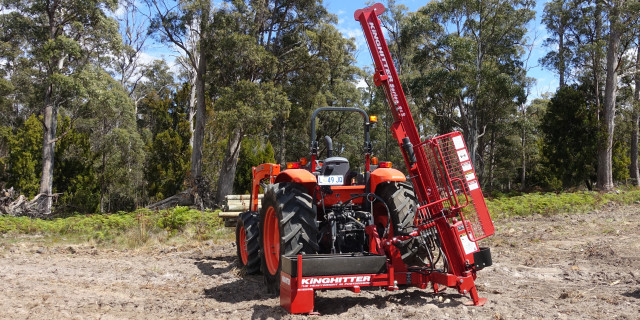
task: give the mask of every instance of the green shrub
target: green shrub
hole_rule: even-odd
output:
[[[0,234],[15,235],[72,236],[79,239],[90,240],[100,243],[123,243],[131,247],[143,245],[152,237],[165,239],[179,237],[201,241],[231,234],[232,230],[223,228],[223,222],[217,212],[196,210],[185,207],[177,207],[172,209],[153,211],[146,209],[140,209],[133,212],[120,212],[113,214],[100,214],[78,215],[61,218],[47,219],[35,219],[23,217],[0,216]],[[486,200],[493,219],[517,216],[542,215],[583,212],[601,208],[606,205],[615,204],[629,205],[640,202],[640,190],[631,189],[629,190],[620,190],[614,193],[601,194],[596,192],[556,193],[536,193],[513,196],[504,195]]]
[[[144,244],[155,234],[166,234],[170,236],[193,234],[192,238],[203,240],[215,237],[223,226],[222,219],[218,217],[217,212],[192,210],[186,207],[177,207],[173,209],[154,211],[142,209],[131,212],[120,212],[113,214],[100,214],[78,215],[61,218],[45,219],[35,219],[23,217],[0,216],[0,234],[21,235],[66,236],[74,236],[81,239],[92,240],[98,243],[108,243],[121,242],[126,243],[130,246],[136,246]]]
[[[534,193],[511,197],[506,197],[502,196],[487,200],[487,204],[490,212],[493,218],[502,218],[516,216],[527,216],[535,214],[546,215],[550,215],[564,213],[574,213],[583,212],[600,208],[608,203],[629,205],[635,203],[640,202],[640,190],[620,190],[614,193],[603,194],[596,192],[586,192],[564,193],[557,194],[553,193]]]
[[[169,231],[182,231],[185,225],[191,220],[193,215],[196,210],[191,210],[187,207],[177,207],[170,211],[169,210],[165,210],[162,216],[157,223],[158,227],[165,229]]]

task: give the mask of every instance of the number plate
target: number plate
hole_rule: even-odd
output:
[[[343,185],[344,183],[344,177],[340,175],[333,175],[325,176],[319,175],[318,178],[318,185]]]

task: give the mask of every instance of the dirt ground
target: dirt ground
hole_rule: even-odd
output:
[[[470,299],[450,289],[437,295],[427,290],[412,289],[389,292],[380,289],[364,290],[358,294],[345,290],[320,291],[316,299],[316,309],[323,319],[446,319],[640,319],[640,205],[616,207],[589,213],[546,217],[539,216],[502,220],[497,223],[497,235],[483,241],[482,246],[491,246],[494,264],[480,272],[477,281],[481,296],[488,298],[488,303],[481,307],[468,307],[462,304]],[[308,316],[289,316],[279,305],[279,300],[264,293],[261,276],[240,277],[235,266],[235,246],[231,243],[202,243],[197,245],[134,250],[116,250],[74,245],[43,246],[34,240],[12,241],[0,237],[0,318],[9,319],[303,319]]]

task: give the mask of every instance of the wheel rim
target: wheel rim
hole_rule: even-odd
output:
[[[246,231],[244,227],[245,226],[241,226],[239,232],[239,238],[240,254],[243,266],[244,265],[246,265],[248,261],[248,253],[246,237]]]
[[[278,272],[280,253],[280,238],[279,225],[276,213],[274,207],[269,207],[266,212],[264,223],[265,224],[264,229],[263,247],[265,252],[264,254],[267,267],[270,274],[274,275]]]

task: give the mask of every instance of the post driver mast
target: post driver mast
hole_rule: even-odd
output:
[[[421,141],[404,93],[378,18],[386,10],[382,4],[378,3],[370,7],[358,10],[354,14],[355,19],[360,22],[375,64],[374,83],[383,88],[394,118],[391,130],[401,149],[410,178],[419,201],[416,223],[417,228],[412,235],[416,235],[435,227],[439,236],[442,250],[446,259],[447,273],[431,272],[432,283],[450,286],[455,283],[461,284],[466,283],[461,291],[465,293],[469,292],[475,305],[482,305],[487,299],[479,298],[473,281],[475,277],[475,268],[473,264],[473,254],[467,254],[469,244],[458,240],[466,235],[468,240],[475,242],[494,233],[494,227],[490,217],[463,139],[459,132],[455,132],[429,140]],[[464,196],[465,201],[464,205],[458,201],[458,196]],[[452,226],[450,222],[458,218],[462,221]],[[482,249],[476,252],[484,253]]]

